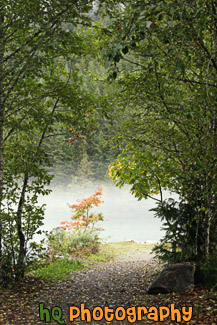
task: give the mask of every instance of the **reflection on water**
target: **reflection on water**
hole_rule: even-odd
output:
[[[155,201],[151,199],[139,201],[130,194],[128,186],[120,189],[116,187],[112,184],[102,186],[103,194],[102,198],[104,203],[96,209],[96,212],[102,212],[106,220],[100,224],[105,229],[102,233],[101,237],[108,241],[114,241],[133,240],[142,242],[147,241],[158,241],[163,235],[163,231],[160,230],[161,226],[160,219],[154,218],[154,213],[148,210],[155,207]],[[72,204],[76,202],[77,199],[81,199],[93,195],[98,186],[90,186],[80,187],[76,186],[69,188],[61,189],[54,189],[52,193],[48,196],[39,198],[39,203],[41,204],[45,203],[47,205],[45,215],[44,225],[43,229],[51,231],[55,227],[60,226],[60,222],[66,220],[70,221],[71,211],[67,204],[68,203]],[[171,196],[168,192],[165,197]]]

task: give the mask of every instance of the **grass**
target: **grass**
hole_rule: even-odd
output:
[[[99,252],[95,253],[97,254],[92,254],[87,257],[86,260],[86,265],[88,266],[90,264],[96,264],[104,262],[106,262],[113,259],[114,258],[114,254],[112,250],[110,249],[106,249],[102,243],[99,248]]]
[[[130,253],[147,253],[151,251],[154,246],[154,244],[147,244],[132,242],[113,242],[109,243],[105,243],[101,244],[99,248],[99,252],[95,254],[92,254],[86,258],[86,265],[99,263],[104,262],[111,260],[115,260],[122,256],[125,256]]]
[[[56,281],[63,281],[68,279],[69,277],[71,272],[79,271],[80,270],[84,268],[84,265],[78,260],[74,260],[60,259],[50,263],[51,264],[45,263],[39,264],[39,265],[33,273],[33,274],[35,278],[39,278],[43,280],[47,280],[55,282]]]
[[[104,248],[105,249],[111,252],[115,258],[126,255],[130,253],[150,252],[155,246],[155,244],[139,243],[131,241],[127,241],[123,242],[114,242],[103,244]]]

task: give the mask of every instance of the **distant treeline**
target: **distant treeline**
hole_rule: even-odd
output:
[[[51,164],[49,172],[54,175],[53,184],[56,185],[75,183],[93,182],[94,180],[104,181],[108,180],[107,173],[108,175],[108,166],[117,156],[119,154],[119,150],[110,142],[110,134],[113,130],[105,119],[101,119],[100,126],[95,128],[88,137],[75,134],[68,134],[54,137],[49,140],[47,144],[47,152],[50,158]]]

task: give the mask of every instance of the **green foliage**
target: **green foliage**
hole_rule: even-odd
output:
[[[205,285],[217,287],[217,248],[216,245],[214,251],[210,254],[209,254],[206,262],[204,263],[199,263],[199,271],[201,280]]]
[[[162,229],[165,231],[165,235],[153,249],[153,251],[156,255],[159,258],[164,262],[174,263],[190,261],[195,261],[197,266],[196,275],[196,282],[205,284],[206,285],[217,285],[217,271],[216,267],[217,257],[217,253],[216,236],[210,236],[210,252],[205,260],[202,259],[198,251],[198,237],[203,236],[203,231],[199,227],[199,222],[197,216],[197,209],[193,209],[192,206],[185,202],[177,202],[170,198],[169,200],[158,203],[157,207],[150,210],[155,212],[155,216],[161,219],[163,223]],[[213,224],[211,228],[211,233],[215,235],[215,227]],[[200,238],[200,242],[203,246],[203,238]]]
[[[48,237],[47,248],[47,253],[51,261],[55,260],[56,257],[61,256],[67,257],[71,256],[75,256],[82,257],[88,256],[91,254],[96,254],[99,250],[100,241],[97,232],[91,230],[87,230],[84,232],[77,231],[75,232],[63,230],[58,228],[59,229],[54,230],[50,233]]]
[[[114,35],[107,49],[107,56],[113,69],[117,71],[116,84],[120,91],[117,101],[123,108],[124,119],[120,131],[116,137],[116,142],[122,147],[122,152],[111,166],[110,174],[115,184],[121,186],[126,183],[131,185],[132,191],[138,199],[146,198],[158,192],[161,196],[160,201],[163,201],[163,189],[168,189],[180,195],[182,201],[187,201],[194,211],[192,225],[197,218],[199,236],[196,244],[198,255],[205,260],[211,249],[211,228],[216,232],[217,207],[216,156],[217,139],[216,134],[216,70],[216,51],[214,47],[216,27],[211,31],[210,26],[215,24],[215,10],[210,0],[204,7],[201,1],[195,0],[190,3],[186,1],[157,1],[153,0],[148,3],[139,1],[127,3],[122,15],[113,28]],[[121,68],[120,61],[126,61],[132,63],[133,71]],[[116,28],[121,22],[121,28]],[[128,53],[125,49],[127,45]]]
[[[52,282],[59,281],[63,281],[69,279],[70,273],[76,271],[83,269],[83,265],[77,260],[76,260],[59,259],[49,264],[43,263],[38,265],[36,269],[33,273],[34,277],[44,279],[42,280],[54,281]]]
[[[157,207],[150,210],[155,212],[155,217],[158,217],[163,223],[162,228],[165,232],[164,236],[161,240],[159,245],[157,245],[153,250],[163,261],[176,262],[186,261],[190,259],[197,259],[197,238],[198,234],[196,212],[190,205],[185,202],[177,202],[172,199],[167,200],[169,201],[163,201],[162,203],[158,203]]]

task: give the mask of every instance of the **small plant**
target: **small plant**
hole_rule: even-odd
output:
[[[99,237],[99,232],[103,229],[94,227],[98,221],[103,221],[103,215],[100,213],[97,214],[89,211],[94,207],[98,207],[103,202],[101,199],[102,193],[102,189],[98,187],[98,191],[95,191],[94,195],[82,200],[78,200],[78,203],[72,205],[68,204],[74,213],[71,218],[71,222],[65,221],[61,221],[61,227],[55,229],[49,234],[48,239],[48,255],[51,262],[60,257],[68,258],[70,256],[82,257],[87,256],[98,253],[99,249],[100,242]]]
[[[72,229],[75,231],[86,231],[87,229],[96,230],[95,228],[95,224],[99,221],[103,221],[104,219],[102,213],[95,214],[94,212],[90,213],[90,211],[94,206],[97,207],[103,202],[101,199],[102,194],[102,190],[99,186],[97,191],[91,196],[81,201],[77,200],[78,203],[72,205],[68,204],[71,209],[75,212],[71,217],[72,221],[70,222],[66,221],[62,221],[61,224],[61,228],[64,229],[69,228],[67,229]],[[97,230],[103,230],[98,228]]]
[[[49,233],[47,243],[47,256],[46,263],[38,264],[33,272],[35,277],[38,277],[42,279],[47,279],[53,281],[66,279],[72,271],[81,270],[84,266],[79,260],[85,257],[91,258],[94,254],[99,253],[99,258],[106,259],[106,256],[100,256],[99,249],[100,243],[99,237],[98,235],[101,228],[96,228],[95,226],[98,221],[102,221],[103,217],[101,213],[95,214],[97,213],[90,212],[91,208],[98,207],[100,203],[103,203],[101,199],[102,189],[98,187],[98,190],[91,196],[81,201],[79,199],[77,204],[69,205],[69,206],[74,212],[71,222],[65,221],[61,222],[61,227],[58,227]],[[70,259],[72,256],[76,258]]]

